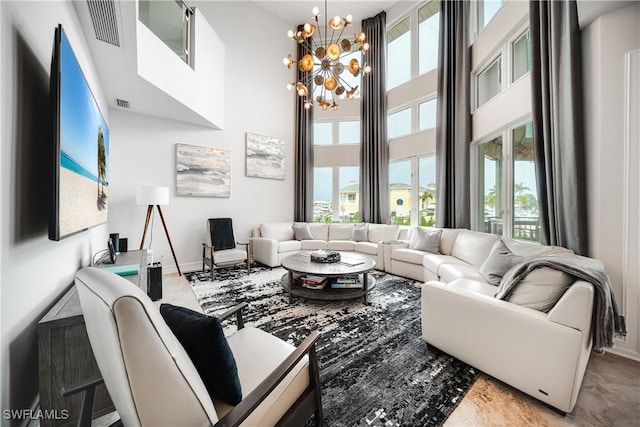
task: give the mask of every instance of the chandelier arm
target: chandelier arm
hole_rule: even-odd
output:
[[[339,41],[339,40],[342,36],[348,25],[344,25],[341,30],[338,36],[337,41]]]
[[[349,88],[350,89],[352,89],[352,86],[343,78],[339,75],[335,74],[335,77],[337,77],[338,82],[343,84],[342,85],[343,87],[345,86]]]

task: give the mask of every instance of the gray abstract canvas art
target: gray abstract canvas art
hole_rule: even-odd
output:
[[[176,172],[177,196],[230,197],[230,180],[231,170],[230,151],[205,147],[194,146],[185,144],[176,144]]]
[[[260,135],[247,132],[246,137],[246,175],[249,177],[254,177],[285,180],[285,145],[283,141],[277,138]]]

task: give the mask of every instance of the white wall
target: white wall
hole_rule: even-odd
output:
[[[183,61],[143,23],[136,19],[137,49],[137,70],[139,75],[189,108],[209,122],[217,129],[224,129],[224,108],[225,86],[224,69],[225,45],[197,8],[193,16],[194,35],[194,46],[192,50],[194,68],[192,68]],[[130,4],[126,7],[134,7],[136,16],[138,15],[137,5]],[[202,96],[203,93],[210,96]]]
[[[201,243],[205,241],[205,220],[212,217],[232,217],[237,239],[249,236],[251,228],[261,222],[293,220],[294,183],[294,94],[285,88],[291,76],[280,60],[293,48],[286,35],[289,25],[252,2],[195,2],[197,6],[226,45],[225,91],[225,130],[219,131],[179,122],[114,109],[110,110],[111,126],[111,157],[109,230],[129,239],[129,248],[138,248],[147,207],[134,204],[138,185],[162,185],[171,188],[170,205],[162,208],[179,264],[183,271],[201,268]],[[175,143],[181,143],[227,150],[231,151],[231,198],[177,197],[175,189]],[[245,164],[246,147],[245,138],[246,131],[281,138],[286,144],[286,180],[275,180],[246,177]],[[156,218],[152,245],[156,258],[163,257],[164,272],[176,270],[160,220]]]
[[[618,303],[627,319],[628,336],[625,342],[620,342],[615,351],[640,360],[640,275],[638,271],[638,248],[640,215],[638,208],[639,184],[637,170],[639,161],[637,148],[639,144],[637,133],[638,122],[637,101],[640,93],[629,93],[630,75],[626,74],[627,68],[626,61],[628,54],[640,50],[640,3],[635,3],[595,19],[582,33],[585,119],[585,134],[587,147],[588,209],[590,240],[590,255],[603,261],[613,284]],[[636,103],[635,115],[631,115],[627,107],[632,98]]]
[[[47,155],[51,141],[47,128],[50,67],[55,27],[61,22],[88,81],[108,121],[106,105],[76,12],[70,3],[58,2],[13,2],[1,1],[1,62],[0,66],[1,86],[0,171],[0,215],[1,314],[2,324],[0,354],[0,392],[2,409],[30,409],[37,399],[38,387],[38,361],[36,327],[38,321],[72,282],[77,269],[89,264],[91,255],[106,246],[106,226],[101,226],[59,242],[48,241],[47,225],[50,176],[43,173],[49,163]],[[2,418],[2,425],[10,423]]]

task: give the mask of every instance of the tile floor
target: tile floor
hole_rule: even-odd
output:
[[[601,356],[593,355],[589,363],[575,409],[564,417],[538,401],[503,383],[485,375],[481,376],[446,422],[445,426],[451,427],[474,426],[570,426],[583,427],[618,426],[623,427],[640,426],[640,362],[635,361],[611,354]],[[163,298],[156,303],[168,302],[202,311],[187,280],[175,274],[163,275]]]

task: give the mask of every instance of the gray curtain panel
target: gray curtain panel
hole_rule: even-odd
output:
[[[295,156],[295,189],[294,212],[294,220],[300,222],[313,222],[313,191],[314,161],[313,120],[313,108],[305,109],[303,99],[296,94],[295,96],[296,110],[296,133]],[[308,52],[311,41],[310,38],[308,43],[298,43],[297,48],[297,56],[298,60]],[[306,82],[309,78],[310,72],[302,72],[297,68],[296,77],[297,81]],[[313,89],[310,81],[308,87],[311,98]],[[302,25],[297,29],[302,31]]]
[[[386,13],[383,11],[374,17],[362,20],[362,30],[366,35],[371,47],[365,57],[366,62],[372,66],[372,72],[362,74],[361,107],[361,130],[360,179],[361,183],[360,198],[360,220],[365,222],[385,224],[389,223],[390,217],[390,211],[388,188],[389,151],[387,137],[387,101],[386,78],[386,54],[387,44],[386,21]]]
[[[470,203],[470,164],[469,155],[471,135],[470,94],[470,78],[471,56],[468,40],[469,15],[467,2],[446,0],[441,2],[438,81],[436,136],[436,171],[437,175],[436,223],[438,227],[469,228],[471,224]]]
[[[561,0],[555,1],[530,1],[531,59],[532,63],[531,78],[532,84],[533,130],[536,172],[542,240],[543,244],[563,246],[579,254],[587,254],[587,230],[585,176],[585,153],[583,133],[582,93],[581,40],[575,1]]]

